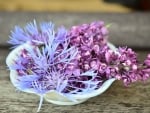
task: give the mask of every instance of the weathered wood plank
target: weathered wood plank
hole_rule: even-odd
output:
[[[85,103],[73,106],[60,106],[51,104],[45,101],[43,105],[40,113],[82,113],[132,113],[150,113],[150,79],[147,83],[143,84],[136,84],[132,85],[128,88],[124,87],[121,82],[116,81],[106,92],[99,96],[90,99],[86,102]],[[9,73],[8,69],[6,72],[5,59],[8,53],[8,49],[2,48],[0,48],[1,53],[0,56],[0,113],[35,113],[37,109],[39,98],[33,94],[21,93],[16,92],[15,89],[9,80]],[[140,59],[142,60],[149,51],[138,51],[139,54],[140,52]]]
[[[70,26],[83,23],[87,23],[98,20],[104,20],[107,24],[112,23],[112,26],[108,29],[110,29],[110,41],[117,45],[126,45],[131,46],[137,48],[150,48],[150,13],[131,13],[127,14],[115,13],[55,13],[43,12],[39,13],[31,12],[0,12],[0,32],[1,30],[0,37],[0,46],[7,46],[6,42],[8,39],[8,35],[10,34],[10,30],[17,24],[18,25],[23,25],[27,22],[31,21],[35,19],[40,22],[41,21],[52,21],[57,24],[55,25],[58,26],[63,25],[67,27],[68,28],[70,28]]]

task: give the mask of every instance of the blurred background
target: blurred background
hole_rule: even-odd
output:
[[[150,0],[0,0],[0,103],[0,113],[35,113],[39,99],[38,97],[32,95],[28,95],[24,93],[16,93],[15,89],[10,82],[9,77],[9,72],[6,68],[5,60],[7,56],[11,49],[7,49],[11,47],[7,42],[11,33],[14,29],[14,26],[18,25],[22,27],[28,23],[26,22],[31,22],[35,19],[37,23],[45,21],[47,22],[51,21],[55,24],[56,28],[63,25],[68,29],[72,26],[101,20],[105,22],[106,25],[111,23],[111,27],[109,29],[109,41],[116,46],[126,46],[130,47],[138,53],[139,60],[143,60],[150,51]],[[109,113],[107,112],[114,113],[150,113],[150,84],[139,85],[135,85],[135,87],[129,88],[123,88],[123,86],[117,82],[117,83],[112,86],[112,90],[107,92],[99,98],[95,98],[84,104],[77,106],[71,107],[58,106],[54,106],[45,102],[42,108],[43,113],[81,113],[79,112],[86,113]]]
[[[3,11],[54,11],[79,12],[129,12],[138,10],[139,11],[149,11],[150,9],[150,0],[0,0],[0,10]]]
[[[10,32],[14,27],[15,25],[19,25],[23,26],[28,22],[33,21],[34,19],[38,22],[45,21],[51,21],[55,23],[56,27],[59,26],[63,25],[67,28],[70,28],[71,26],[85,23],[89,23],[93,21],[97,21],[101,20],[105,21],[105,25],[106,24],[112,23],[112,25],[109,29],[110,33],[110,36],[109,40],[116,45],[121,45],[119,46],[125,45],[136,48],[150,48],[150,42],[149,44],[150,36],[150,12],[149,14],[150,8],[150,0],[0,0],[0,46],[4,46],[9,45],[6,43],[9,38]]]

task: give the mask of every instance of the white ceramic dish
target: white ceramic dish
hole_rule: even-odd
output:
[[[86,94],[72,94],[66,95],[68,94],[63,94],[53,90],[44,95],[45,100],[51,103],[59,105],[73,105],[81,103],[85,101],[90,98],[94,97],[101,94],[107,90],[115,80],[115,78],[112,78],[104,82],[102,86],[98,89],[91,92],[89,92]],[[16,60],[19,55],[20,55],[20,51],[25,48],[30,48],[34,47],[32,46],[27,43],[24,44],[19,46],[9,53],[8,57],[6,59],[6,63],[8,66],[9,67],[14,64],[15,58]],[[17,80],[17,71],[15,70],[10,69],[10,79],[13,85],[18,89],[24,92],[30,93],[34,93],[37,94],[31,89],[23,90],[21,89],[15,84]],[[117,51],[116,50],[115,46],[110,43],[108,43],[108,45],[113,51]]]

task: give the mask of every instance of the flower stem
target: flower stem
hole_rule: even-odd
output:
[[[43,101],[43,95],[41,95],[40,98],[40,100],[37,112],[39,112],[41,108]]]

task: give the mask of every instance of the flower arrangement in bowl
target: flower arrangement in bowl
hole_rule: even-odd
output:
[[[40,96],[40,101],[38,111],[40,110],[43,100],[44,99],[54,104],[61,105],[73,105],[81,103],[92,97],[99,95],[108,89],[115,80],[122,80],[125,86],[129,85],[130,83],[135,82],[140,80],[143,81],[147,80],[150,76],[150,56],[149,54],[142,64],[138,61],[136,53],[130,48],[125,47],[121,47],[117,48],[107,40],[108,36],[108,26],[105,26],[104,21],[93,22],[89,24],[85,24],[71,27],[68,31],[63,26],[54,31],[54,24],[50,22],[45,22],[38,24],[34,21],[29,23],[23,28],[16,26],[14,30],[11,33],[10,39],[8,42],[13,45],[13,50],[11,51],[6,59],[6,63],[10,70],[10,79],[13,85],[19,90],[24,92],[36,94]]]

